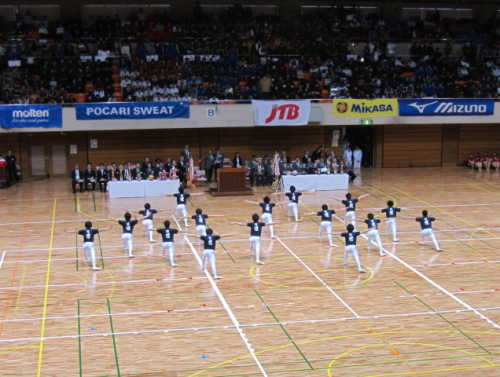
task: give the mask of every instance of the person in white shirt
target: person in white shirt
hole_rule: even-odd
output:
[[[349,169],[352,168],[352,164],[353,152],[350,148],[351,147],[347,146],[343,153],[343,158],[345,165],[345,167]]]
[[[362,164],[363,153],[359,146],[357,146],[352,153],[354,162],[354,169],[360,169]]]

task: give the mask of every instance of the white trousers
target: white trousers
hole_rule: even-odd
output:
[[[379,250],[379,254],[382,256],[386,255],[383,248],[380,235],[378,230],[374,229],[373,230],[369,230],[367,233],[368,243],[368,249],[372,248],[371,247],[372,242],[376,244]]]
[[[153,241],[153,221],[150,219],[146,219],[142,221],[142,223],[145,227],[146,228],[146,232],[150,241]]]
[[[212,271],[212,276],[217,277],[216,261],[215,250],[207,249],[205,249],[202,254],[203,268],[204,272],[207,268],[207,262],[210,262]]]
[[[273,223],[272,214],[268,213],[265,213],[263,214],[262,215],[262,220],[267,224]],[[274,238],[274,226],[272,225],[268,225],[271,239],[272,238]]]
[[[94,244],[93,242],[84,242],[83,246],[84,256],[84,261],[86,262],[90,255],[90,259],[92,264],[92,268],[96,270],[96,254]]]
[[[255,255],[256,263],[260,263],[260,254],[261,242],[261,238],[257,236],[252,236],[249,238],[250,242],[250,249],[255,252]]]
[[[349,255],[350,254],[352,255],[357,265],[358,269],[358,271],[362,271],[363,269],[361,265],[359,254],[356,246],[354,245],[350,245],[345,247],[344,256],[344,263],[347,263]]]
[[[397,234],[397,222],[395,217],[390,217],[392,218],[387,218],[386,222],[387,224],[387,226],[389,226],[391,230],[393,241],[398,241]]]
[[[433,229],[429,228],[425,229],[422,229],[420,233],[421,237],[421,241],[424,242],[426,236],[430,237],[436,249],[437,250],[441,250],[441,249],[437,240],[434,234]]]
[[[188,224],[187,212],[185,204],[178,204],[176,208],[177,212],[177,214],[183,218],[185,226],[186,226],[187,228]]]
[[[173,242],[163,242],[162,245],[164,251],[164,255],[166,255],[168,254],[169,261],[171,265],[171,266],[175,266],[174,254],[175,252],[175,247]]]
[[[298,204],[294,202],[290,202],[288,205],[288,214],[289,216],[293,216],[295,221],[298,221],[299,217],[298,212]]]
[[[122,235],[121,237],[123,241],[125,250],[128,254],[128,256],[132,256],[133,246],[133,235],[130,233],[122,233]]]
[[[345,215],[345,223],[351,223],[355,228],[356,226],[356,212],[354,211],[347,211]]]
[[[196,227],[196,231],[198,236],[206,236],[206,226],[204,225],[197,225]]]
[[[354,169],[360,169],[361,167],[361,160],[354,160]]]
[[[319,234],[321,238],[321,236],[323,231],[326,231],[329,243],[329,246],[333,246],[332,233],[332,223],[329,221],[322,221],[320,224]]]

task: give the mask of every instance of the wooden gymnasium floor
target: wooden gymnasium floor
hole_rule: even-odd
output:
[[[217,251],[218,267],[224,278],[216,283],[217,290],[200,270],[195,254],[201,255],[195,236],[187,236],[195,250],[180,235],[177,245],[179,267],[172,269],[160,255],[160,244],[148,244],[141,224],[136,230],[135,259],[129,261],[122,251],[119,227],[113,221],[127,209],[141,210],[144,200],[109,200],[100,193],[71,195],[68,180],[37,181],[1,191],[0,294],[0,376],[226,376],[372,376],[500,376],[500,228],[498,213],[500,206],[500,176],[457,169],[389,169],[364,171],[362,184],[352,186],[353,195],[371,194],[360,202],[359,218],[370,210],[377,213],[389,198],[406,208],[402,215],[417,216],[424,207],[438,219],[436,227],[445,252],[437,253],[430,245],[418,246],[418,224],[410,219],[399,219],[400,242],[394,245],[384,233],[384,246],[393,256],[379,257],[373,248],[368,254],[364,238],[359,247],[368,274],[358,274],[351,261],[348,266],[341,265],[342,247],[328,248],[326,241],[318,239],[318,218],[310,215],[297,225],[288,221],[283,207],[276,210],[278,239],[263,239],[264,266],[256,266],[249,255],[247,229],[228,224],[232,221],[246,221],[257,208],[240,197],[213,198],[206,195],[193,197],[189,208],[202,207],[209,214],[224,214],[208,221],[217,233],[235,233],[224,238]],[[78,259],[80,242],[71,231],[90,218],[100,227],[112,226],[111,230],[103,232],[98,243],[99,262],[105,269],[94,273]],[[343,196],[343,191],[304,194],[302,212],[316,210],[324,201],[340,209],[334,198]],[[173,198],[150,198],[154,209],[174,209]],[[338,235],[341,225],[337,220],[333,228]]]

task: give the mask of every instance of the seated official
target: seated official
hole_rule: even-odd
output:
[[[78,184],[81,193],[82,192],[83,192],[85,188],[84,181],[84,175],[82,171],[80,171],[79,166],[77,163],[71,173],[72,183],[72,187],[73,193],[76,193],[76,187]]]
[[[84,175],[85,189],[88,190],[90,184],[92,191],[95,191],[96,185],[96,171],[92,168],[91,164],[88,164],[86,170],[84,171]]]
[[[232,164],[233,168],[241,168],[245,165],[244,164],[242,157],[241,158],[240,153],[237,152],[234,157],[232,161]]]
[[[96,178],[99,186],[99,190],[102,192],[106,192],[107,190],[108,175],[108,171],[103,164],[96,166]]]

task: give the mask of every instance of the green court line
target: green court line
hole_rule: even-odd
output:
[[[93,202],[94,212],[97,212],[96,206],[95,195],[93,190],[92,192],[92,196]]]
[[[101,257],[101,264],[103,270],[105,266],[104,265],[104,260],[103,256],[101,240],[100,233],[97,233],[98,237],[99,249]]]
[[[78,244],[78,234],[79,233],[75,232],[75,255],[76,271],[79,271],[79,261]]]
[[[107,297],[106,300],[107,307],[108,311],[110,326],[112,337],[114,355],[117,373],[117,377],[121,377],[118,354],[113,323],[112,319],[111,308],[109,297]]]
[[[470,341],[477,345],[480,348],[488,354],[490,354],[490,351],[483,346],[470,336],[468,335],[457,326],[440,313],[437,313],[435,309],[428,304],[415,294],[410,291],[400,283],[398,281],[394,281],[394,283],[407,293],[413,295],[414,298],[427,308],[432,311],[438,316],[458,331],[466,338]]]
[[[255,293],[259,299],[264,305],[269,312],[277,323],[278,323],[283,332],[294,346],[311,370],[314,370],[314,368],[303,352],[290,335],[286,329],[281,323],[281,322],[275,314],[271,309],[270,307],[256,289],[253,289]]]
[[[80,299],[77,299],[77,318],[78,338],[78,350],[79,370],[79,377],[83,377],[82,359],[82,355],[81,334],[81,330],[80,309]]]
[[[231,254],[224,245],[222,241],[220,240],[219,239],[219,243],[222,247],[228,256],[229,256],[233,263],[237,263],[236,262],[232,255]]]

